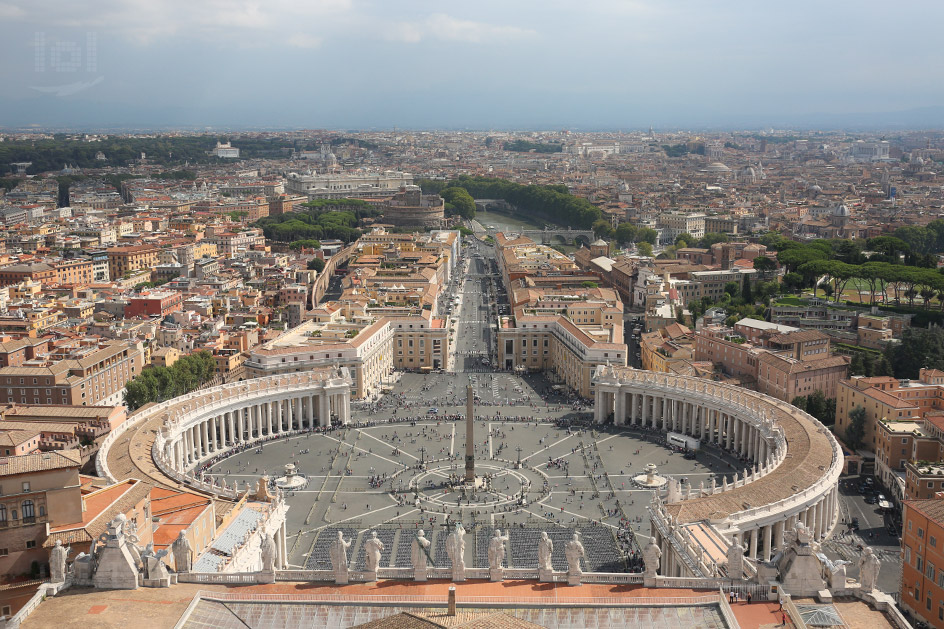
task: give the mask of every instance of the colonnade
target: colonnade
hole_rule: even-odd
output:
[[[721,565],[709,558],[711,549],[703,540],[720,535],[731,544],[741,544],[747,557],[768,562],[785,544],[785,536],[799,525],[807,528],[815,542],[828,538],[839,517],[838,479],[843,465],[843,455],[834,437],[818,420],[784,402],[758,393],[702,379],[604,365],[598,368],[593,380],[595,388],[595,422],[685,434],[755,463],[733,482],[684,494],[669,492],[672,502],[657,498],[650,509],[654,537],[662,552],[662,576],[715,576]],[[700,527],[705,535],[691,534]],[[744,575],[727,575],[733,579]]]
[[[771,438],[763,435],[756,423],[739,414],[721,409],[708,407],[699,401],[680,399],[664,393],[643,393],[623,390],[619,388],[613,391],[601,386],[596,389],[595,420],[598,424],[606,422],[611,416],[616,426],[648,427],[652,429],[683,434],[709,442],[754,461],[766,462],[775,449]]]
[[[332,394],[323,392],[296,395],[286,398],[254,403],[202,417],[197,421],[189,422],[179,433],[178,437],[167,442],[165,447],[171,448],[167,455],[178,471],[182,471],[201,460],[238,444],[278,435],[285,432],[331,426],[332,415],[342,424],[350,423],[350,395],[347,391]]]

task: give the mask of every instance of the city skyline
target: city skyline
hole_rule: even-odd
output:
[[[453,128],[593,129],[810,127],[815,128],[939,127],[944,115],[940,56],[932,30],[944,13],[944,7],[927,2],[910,3],[908,11],[886,13],[878,2],[814,4],[810,2],[759,8],[736,3],[589,2],[576,7],[563,2],[502,4],[489,1],[470,6],[409,2],[389,5],[353,0],[269,3],[100,2],[92,11],[57,2],[0,2],[4,53],[0,76],[6,87],[0,99],[0,125],[55,127]]]

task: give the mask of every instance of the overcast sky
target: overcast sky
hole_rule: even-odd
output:
[[[944,103],[944,47],[941,40],[943,1],[815,0],[766,1],[694,0],[375,0],[0,0],[0,125],[126,125],[142,127],[184,125],[331,128],[630,128],[704,126],[744,127],[898,121],[938,126]]]

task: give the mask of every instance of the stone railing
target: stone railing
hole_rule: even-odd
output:
[[[192,573],[181,573],[176,576],[179,583],[196,583],[219,584],[255,584],[259,583],[260,573],[253,572],[233,573]]]
[[[685,376],[624,368],[611,368],[593,377],[599,391],[619,391],[628,386],[634,393],[665,396],[703,404],[708,408],[731,414],[753,426],[774,448],[768,461],[759,461],[756,470],[744,471],[742,477],[727,485],[715,488],[713,492],[706,488],[704,495],[698,490],[691,490],[690,498],[732,490],[757,480],[774,471],[788,455],[785,434],[777,422],[786,416],[800,417],[811,424],[814,430],[828,440],[832,453],[830,466],[809,486],[786,498],[773,503],[748,508],[730,515],[725,520],[725,526],[742,528],[752,521],[786,512],[792,514],[819,500],[836,485],[843,466],[843,456],[838,442],[820,421],[806,413],[778,399],[731,385]]]
[[[4,618],[0,617],[0,629],[18,629],[31,613],[45,600],[47,596],[53,596],[73,585],[70,577],[65,582],[53,584],[47,582],[41,583],[35,593],[17,613],[8,618]]]
[[[583,573],[581,580],[584,583],[598,583],[621,584],[641,584],[645,581],[642,573]]]
[[[729,604],[728,599],[723,590],[719,590],[719,603],[722,616],[724,619],[726,626],[732,629],[739,629],[740,626]]]
[[[163,418],[162,427],[177,428],[177,434],[185,427],[211,416],[214,411],[242,400],[252,400],[260,396],[303,391],[312,384],[326,384],[331,378],[331,370],[318,370],[301,373],[267,376],[246,381],[220,385],[209,389],[197,390],[145,408],[135,413],[105,437],[100,446],[96,462],[96,473],[113,483],[118,481],[110,472],[107,461],[109,450],[124,433],[156,417]]]

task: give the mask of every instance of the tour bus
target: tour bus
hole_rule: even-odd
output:
[[[681,434],[670,432],[667,435],[667,444],[688,451],[697,451],[700,447],[700,440]]]

